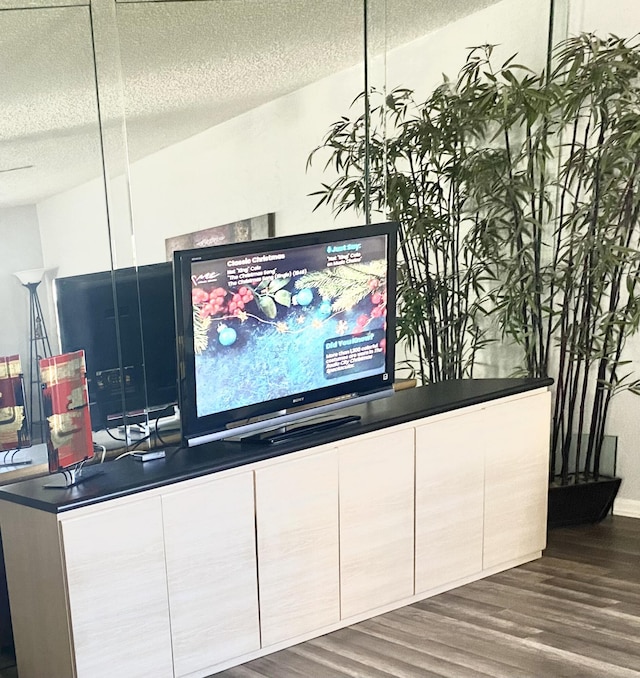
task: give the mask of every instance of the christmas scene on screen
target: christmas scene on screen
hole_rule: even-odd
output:
[[[356,379],[383,374],[385,370],[387,293],[387,235],[377,235],[357,239],[295,247],[231,258],[191,262],[197,413],[199,417],[302,393]]]

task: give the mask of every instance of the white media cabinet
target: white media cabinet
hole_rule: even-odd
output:
[[[154,475],[161,462],[138,463],[126,460],[106,464],[103,476],[71,490],[42,490],[43,478],[0,488],[0,518],[20,678],[150,678],[201,677],[540,557],[546,541],[550,393],[540,380],[509,396],[496,386],[474,404],[457,403],[448,410],[389,425],[378,420],[378,428],[217,471],[200,468],[201,456],[191,460],[191,478]],[[396,411],[402,410],[404,394],[397,393]],[[119,477],[111,480],[109,466],[119,469]],[[137,476],[122,481],[124,469]]]

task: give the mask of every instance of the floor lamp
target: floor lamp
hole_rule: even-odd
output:
[[[44,410],[43,406],[39,365],[39,359],[53,355],[51,349],[41,305],[38,294],[38,288],[47,269],[30,269],[32,270],[21,271],[14,274],[28,291],[29,295],[29,361],[28,365],[29,383],[29,404],[30,430],[32,441],[37,442],[33,431],[37,421],[39,429],[38,442],[44,442]]]

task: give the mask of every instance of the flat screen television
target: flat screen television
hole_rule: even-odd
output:
[[[386,223],[174,252],[174,277],[179,373],[179,403],[184,444],[188,446],[258,431],[392,393],[394,373],[396,260],[397,224]]]
[[[58,278],[54,282],[60,344],[64,353],[85,350],[86,366],[92,427],[95,431],[141,420],[177,402],[177,368],[172,262]]]

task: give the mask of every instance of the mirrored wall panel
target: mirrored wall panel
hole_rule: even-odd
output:
[[[494,44],[494,58],[501,62],[517,53],[518,61],[534,69],[546,62],[549,0],[481,0],[447,3],[419,0],[371,0],[347,3],[336,0],[227,0],[151,2],[125,0],[115,4],[121,63],[133,237],[140,276],[169,279],[168,261],[175,249],[334,228],[398,216],[387,202],[389,147],[394,141],[394,92],[412,92],[405,100],[417,116],[426,99],[448,78],[455,79],[474,46]],[[174,342],[168,317],[143,336],[144,351],[154,350],[143,361],[149,374],[157,366],[168,366]],[[159,318],[158,308],[169,308],[168,285],[164,305],[155,292],[139,299],[144,334],[145,318]],[[146,381],[148,406],[164,408],[168,391]]]
[[[91,17],[89,6],[37,7],[28,9],[0,9],[0,84],[3,106],[0,122],[0,315],[0,355],[19,355],[25,375],[27,396],[33,423],[41,421],[37,359],[66,350],[59,342],[59,320],[84,311],[77,307],[60,309],[54,304],[53,282],[56,278],[111,268],[111,251],[106,206]]]
[[[346,3],[336,0],[212,0],[201,2],[125,2],[116,4],[122,75],[132,221],[138,272],[146,403],[151,418],[162,416],[161,427],[167,428],[166,407],[176,400],[176,363],[171,262],[174,250],[334,228],[337,219],[327,207],[314,212],[324,161],[307,168],[308,157],[334,121],[364,86],[364,8],[362,0]],[[355,214],[341,216],[344,224],[354,225],[365,217]],[[123,343],[120,350],[129,353],[129,347]]]
[[[176,428],[175,357],[171,257],[176,249],[330,229],[389,218],[387,162],[393,138],[395,91],[410,91],[417,111],[446,76],[454,80],[474,45],[494,44],[498,63],[516,53],[519,62],[536,69],[546,61],[549,0],[478,0],[443,3],[431,0],[217,0],[50,2],[24,0],[26,10],[9,9],[0,1],[0,76],[6,113],[0,121],[0,228],[6,247],[0,252],[1,308],[13,320],[0,330],[0,354],[18,353],[29,363],[29,292],[13,274],[18,271],[44,271],[39,290],[52,352],[84,347],[90,355],[90,384],[104,389],[101,406],[94,408],[95,428],[118,428],[118,416],[172,418],[166,426]],[[58,310],[54,305],[52,280],[61,278]]]
[[[305,168],[310,151],[320,143],[330,124],[346,109],[363,86],[364,17],[362,0],[346,3],[337,0],[213,0],[202,2],[118,3],[117,12],[123,75],[132,208],[138,264],[166,261],[169,239],[274,213],[277,235],[328,228],[335,222],[328,211],[313,212],[314,198],[308,195],[318,187],[322,167]],[[211,238],[233,237],[213,234]],[[241,229],[236,237],[246,237]]]

